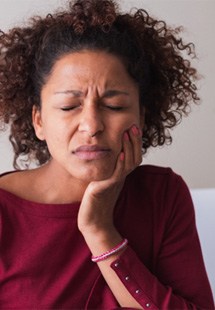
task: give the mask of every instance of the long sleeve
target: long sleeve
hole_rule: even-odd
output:
[[[188,289],[194,293],[193,301],[190,301],[186,298],[175,293],[174,292],[174,288],[167,285],[162,284],[157,277],[152,274],[143,264],[139,259],[134,251],[129,247],[120,258],[112,264],[112,267],[128,290],[144,309],[151,309],[155,310],[166,309],[214,309],[213,302],[209,287],[206,279],[201,280],[198,275],[193,278],[193,285]],[[195,292],[196,280],[202,287],[199,295]],[[188,284],[182,288],[185,290]],[[174,269],[178,269],[176,265]]]
[[[154,236],[152,248],[153,250],[151,270],[146,266],[141,258],[141,251],[144,252],[144,247],[140,250],[137,246],[137,252],[134,240],[147,238],[147,235],[141,237],[141,229],[136,229],[133,223],[133,235],[128,231],[128,235],[132,236],[131,240],[131,244],[118,260],[114,262],[111,266],[115,271],[128,290],[142,306],[145,309],[214,309],[214,305],[211,291],[204,265],[195,222],[195,217],[193,205],[188,188],[182,179],[175,174],[170,173],[166,185],[162,184],[163,192],[155,199],[150,198],[152,211],[154,218],[152,221],[153,225]],[[146,226],[148,222],[143,220],[142,224]],[[159,202],[159,208],[154,206]],[[160,192],[155,189],[154,194]],[[146,218],[147,214],[145,211],[144,215]],[[138,214],[139,219],[141,214]]]

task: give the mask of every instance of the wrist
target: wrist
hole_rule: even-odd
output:
[[[93,241],[98,240],[98,242],[104,242],[109,239],[112,238],[117,238],[115,237],[120,235],[119,234],[114,225],[112,224],[114,223],[107,223],[103,224],[100,223],[96,224],[85,225],[81,227],[79,225],[79,230],[87,242],[88,239],[90,242],[91,238]]]
[[[123,241],[118,244],[114,247],[107,251],[101,254],[96,256],[92,256],[91,260],[96,263],[98,263],[108,259],[113,256],[118,255],[123,251],[124,251],[127,246],[128,242],[128,240],[127,239],[123,239]]]
[[[85,234],[83,234],[85,240],[93,256],[97,256],[101,255],[101,254],[109,251],[115,247],[123,241],[122,237],[116,229],[111,230],[111,229],[108,230],[96,231]]]
[[[113,224],[113,222],[112,218],[110,219],[105,219],[105,221],[103,221],[100,219],[94,219],[90,221],[80,221],[80,218],[78,221],[78,228],[80,232],[81,232],[83,236],[92,236],[96,235],[101,236],[108,234],[108,233],[116,230]]]

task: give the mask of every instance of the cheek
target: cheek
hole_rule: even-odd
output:
[[[127,131],[134,125],[139,126],[137,127],[141,128],[141,119],[138,108],[137,111],[134,112],[134,111],[130,113],[116,122],[116,125],[114,129],[112,129],[113,140],[117,141],[118,149],[120,151],[121,151],[123,138],[124,133]]]
[[[117,152],[120,152],[122,148],[122,144],[123,138],[124,133],[131,128],[134,124],[139,125],[139,119],[135,117],[128,117],[130,118],[126,118],[123,122],[122,120],[116,123],[116,125],[110,127],[111,132],[111,136],[110,140],[115,142],[116,146]]]
[[[132,113],[125,117],[125,118],[118,121],[117,125],[116,129],[117,128],[118,135],[120,135],[122,137],[124,133],[125,132],[131,128],[134,125],[140,126],[140,118],[139,114],[133,113]]]
[[[50,118],[44,120],[44,124],[43,127],[44,133],[48,140],[49,139],[54,138],[59,140],[63,139],[62,140],[66,137],[68,130],[68,126],[66,126],[65,122],[57,121],[54,119]]]

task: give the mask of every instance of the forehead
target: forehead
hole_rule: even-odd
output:
[[[103,85],[104,87],[109,86],[125,85],[126,86],[134,87],[136,83],[129,75],[123,62],[120,57],[101,51],[94,51],[82,50],[84,51],[70,53],[63,56],[58,60],[55,63],[52,69],[52,71],[47,80],[47,83],[56,83],[60,84],[76,82],[82,85],[86,83],[97,84]]]

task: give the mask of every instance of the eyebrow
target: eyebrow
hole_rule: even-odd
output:
[[[117,90],[109,90],[103,93],[105,94],[102,95],[103,99],[104,97],[109,98],[120,95],[124,95],[129,96],[129,93],[125,91]]]
[[[108,90],[106,91],[102,94],[102,98],[110,98],[115,96],[124,95],[129,96],[129,93],[125,91],[117,90]],[[80,97],[84,95],[84,92],[77,90],[66,90],[64,91],[57,91],[53,93],[56,95],[63,94],[68,95],[66,94],[71,94],[75,97]]]
[[[54,92],[55,95],[62,94],[72,94],[76,97],[79,97],[83,95],[83,92],[76,90],[66,90],[64,91],[58,91]]]

